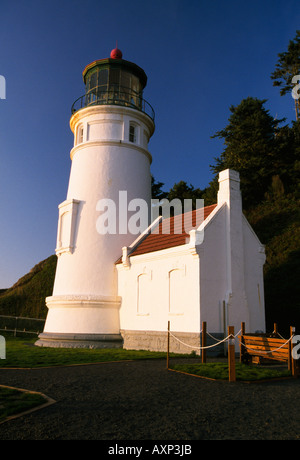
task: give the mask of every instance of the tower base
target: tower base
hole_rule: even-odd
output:
[[[83,348],[94,349],[123,348],[123,340],[121,334],[88,334],[56,333],[42,333],[38,335],[39,339],[34,345],[42,347],[65,348]]]
[[[46,298],[46,304],[49,309],[43,333],[39,334],[39,339],[34,345],[47,347],[82,348],[122,348],[123,342],[119,326],[119,312],[121,301],[119,297],[90,296],[76,295],[68,295],[66,296],[54,296]]]

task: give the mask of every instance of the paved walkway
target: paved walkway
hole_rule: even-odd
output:
[[[246,439],[300,439],[300,379],[254,384],[215,382],[172,372],[166,370],[166,361],[140,361],[54,368],[20,370],[0,369],[0,384],[18,387],[41,392],[54,399],[56,403],[46,408],[0,425],[0,440],[162,440],[185,441],[189,440]]]

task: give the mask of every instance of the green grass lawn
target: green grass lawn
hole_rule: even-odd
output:
[[[286,369],[281,370],[258,366],[254,366],[236,363],[236,381],[254,381],[286,377],[291,377],[291,372]],[[198,364],[194,364],[176,364],[171,367],[172,369],[190,374],[218,380],[228,380],[228,363],[212,363]]]
[[[70,365],[83,364],[113,361],[166,358],[166,352],[161,352],[140,351],[119,349],[106,349],[54,348],[33,346],[37,338],[32,339],[17,337],[6,337],[6,359],[0,359],[0,368],[31,368]],[[172,356],[176,356],[174,353]]]
[[[20,391],[20,390],[3,387],[0,386],[0,422],[13,415],[19,414],[26,411],[46,403],[46,399],[42,395],[28,392]]]

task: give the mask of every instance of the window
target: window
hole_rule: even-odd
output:
[[[89,90],[91,90],[97,86],[97,78],[98,76],[97,71],[91,74],[93,75],[90,76],[89,83]]]
[[[186,290],[186,282],[185,273],[183,269],[172,269],[169,273],[169,313],[175,315],[182,315],[186,304],[188,301]]]
[[[136,143],[136,127],[132,124],[130,124],[129,129],[129,141],[135,143]]]
[[[151,281],[152,275],[151,271],[148,273],[141,273],[137,278],[137,315],[144,316],[148,316],[151,306]]]
[[[131,83],[131,88],[134,93],[139,94],[141,90],[140,85],[139,79],[133,75],[132,74]]]
[[[118,69],[110,69],[109,76],[109,90],[114,90],[118,91],[119,87],[120,79],[120,70]]]
[[[123,71],[122,70],[121,79],[121,91],[127,90],[127,92],[130,91],[130,73]]]
[[[78,128],[77,135],[77,144],[82,143],[83,141],[83,137],[84,129],[82,125],[81,124]]]
[[[104,89],[106,90],[108,79],[108,69],[101,69],[99,72],[98,85],[102,87],[102,86],[106,87]]]
[[[80,201],[73,199],[65,201],[59,205],[59,217],[58,226],[57,241],[56,254],[59,255],[64,252],[72,253],[74,251],[75,229],[76,225],[77,211]]]

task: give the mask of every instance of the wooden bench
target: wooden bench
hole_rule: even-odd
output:
[[[264,362],[267,360],[272,360],[282,362],[286,362],[288,365],[288,369],[291,370],[293,376],[297,377],[299,372],[299,365],[298,360],[293,359],[292,354],[292,341],[288,339],[279,338],[277,332],[268,335],[266,334],[246,334],[244,323],[242,323],[242,326],[240,338],[240,361],[247,364],[252,363],[259,363]],[[290,333],[290,337],[292,337],[295,328],[291,328]]]

